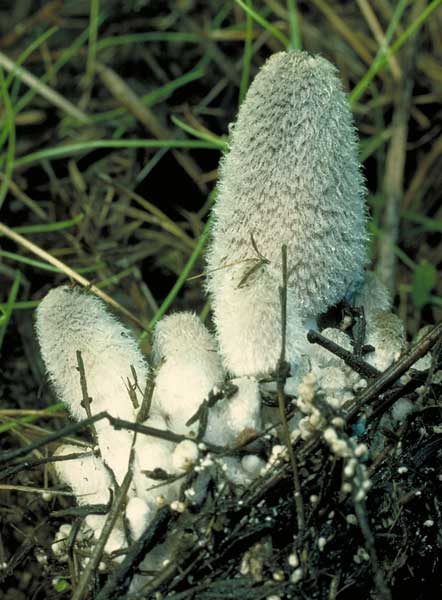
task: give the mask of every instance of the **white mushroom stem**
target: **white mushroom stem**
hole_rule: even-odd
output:
[[[80,506],[93,505],[106,505],[110,501],[113,485],[110,474],[100,459],[90,454],[85,453],[85,455],[71,460],[58,461],[53,464],[60,480],[71,488]],[[123,548],[127,545],[121,525],[115,524],[104,550],[109,553]],[[96,539],[100,537],[107,515],[95,514],[86,515],[85,521],[92,530]],[[63,445],[57,449],[53,456],[60,457],[81,453],[83,448],[72,445]]]
[[[376,351],[369,353],[366,357],[367,361],[381,371],[386,370],[392,363],[398,359],[406,347],[406,341],[404,325],[397,315],[387,312],[380,312],[373,318],[367,322],[366,344],[373,346]]]
[[[173,454],[176,447],[176,443],[152,436],[138,434],[135,446],[135,462],[134,479],[136,487],[137,496],[145,501],[152,507],[157,507],[156,499],[162,496],[167,503],[174,500],[178,497],[180,481],[175,481],[170,483],[159,478],[149,477],[149,472],[154,473],[157,469],[162,471],[166,475],[173,476],[177,474],[176,470],[173,463]],[[163,418],[159,415],[154,415],[144,422],[145,425],[161,430],[167,431],[167,426]]]
[[[128,502],[126,509],[126,515],[129,525],[131,534],[134,540],[136,540],[144,533],[155,514],[157,512],[142,499],[137,497],[132,497]]]
[[[190,440],[184,440],[176,446],[172,457],[172,461],[175,471],[179,473],[185,473],[191,470],[197,461],[199,454],[198,448],[196,443]]]
[[[207,426],[204,439],[208,442],[217,445],[223,446],[237,442],[242,433],[246,435],[259,432],[262,428],[260,399],[259,388],[257,381],[251,378],[243,377],[231,381],[232,385],[237,386],[237,391],[230,397],[219,401],[210,409]]]
[[[391,310],[391,296],[388,290],[381,282],[374,272],[366,272],[364,283],[358,292],[355,296],[354,301],[354,306],[364,308],[364,312],[366,320],[369,321],[375,317],[378,312]]]
[[[247,376],[263,376],[276,369],[281,350],[282,329],[281,324],[281,308],[279,288],[282,276],[271,272],[268,266],[264,265],[256,272],[248,276],[246,282],[239,287],[241,281],[250,269],[250,264],[231,267],[224,272],[212,273],[211,285],[219,345],[222,351],[226,369],[238,377]],[[297,309],[297,301],[292,289],[288,289],[286,336],[286,357],[291,366],[293,376],[297,375],[308,343],[306,339],[307,329]]]

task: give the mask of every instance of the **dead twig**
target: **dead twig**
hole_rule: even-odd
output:
[[[67,426],[58,431],[44,437],[26,446],[17,449],[4,451],[0,452],[0,464],[3,464],[30,454],[36,449],[43,447],[67,436],[71,435],[88,428],[91,424],[108,417],[108,412],[103,411],[90,418]]]
[[[124,560],[114,571],[109,577],[107,581],[96,597],[96,600],[108,600],[112,598],[120,598],[124,596],[128,589],[131,581],[138,568],[139,565],[146,555],[151,550],[164,539],[172,514],[170,508],[166,506],[159,510],[154,518],[146,530],[137,541],[134,542],[128,551]]]
[[[91,407],[92,399],[89,395],[88,392],[84,364],[82,357],[81,352],[77,350],[76,352],[77,364],[77,370],[79,371],[80,379],[80,383],[82,395],[82,400],[81,405],[85,410],[87,417],[90,418],[92,417]],[[91,424],[90,430],[95,443],[96,445],[98,439],[96,429],[94,424]]]
[[[39,466],[67,460],[72,460],[94,455],[92,451],[88,452],[81,452],[60,456],[54,456],[36,459],[29,461],[24,461],[0,471],[0,481],[24,470],[28,470]]]
[[[293,472],[294,494],[295,503],[298,528],[298,544],[303,539],[305,526],[304,508],[298,467],[292,445],[286,416],[285,395],[285,387],[287,376],[290,371],[290,367],[286,361],[286,336],[287,314],[287,245],[282,245],[282,285],[280,289],[281,313],[281,351],[276,370],[277,393],[279,410],[283,431],[291,466]]]
[[[364,377],[374,378],[381,376],[381,371],[380,371],[356,355],[348,351],[319,333],[313,330],[308,331],[307,338],[310,343],[315,343],[321,346],[340,358],[355,371]]]
[[[383,284],[394,294],[395,289],[396,271],[396,258],[395,247],[399,238],[400,214],[403,192],[405,164],[407,151],[408,124],[412,101],[412,93],[414,82],[414,65],[416,57],[417,37],[415,37],[404,56],[407,67],[399,86],[398,94],[396,98],[392,126],[392,135],[387,153],[383,187],[385,206],[382,225],[382,236],[379,240],[378,251],[378,258],[376,271]],[[415,2],[415,6],[411,13],[413,19],[421,11],[427,0]]]
[[[114,527],[116,522],[122,511],[130,485],[132,481],[132,469],[129,468],[120,488],[117,493],[114,502],[104,525],[100,536],[96,544],[92,555],[83,572],[71,600],[81,600],[86,597],[90,581],[92,576],[96,571],[104,553],[105,546]]]
[[[354,497],[354,507],[359,526],[364,538],[366,549],[369,555],[374,575],[375,586],[379,595],[378,597],[383,600],[391,600],[391,593],[386,583],[384,574],[380,566],[376,551],[374,538],[369,524],[364,500],[359,501]]]
[[[393,384],[435,345],[442,335],[442,322],[436,326],[396,362],[385,371],[355,399],[346,417],[347,424],[353,422],[362,412],[362,410],[368,403],[376,398]]]

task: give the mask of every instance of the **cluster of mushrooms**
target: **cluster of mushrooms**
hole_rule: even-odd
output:
[[[280,437],[280,412],[263,411],[263,395],[275,391],[275,374],[281,354],[281,339],[285,338],[284,357],[290,368],[284,388],[292,402],[288,427],[291,443],[320,432],[334,453],[347,459],[348,478],[353,477],[355,461],[368,450],[360,444],[343,442],[339,434],[342,418],[327,423],[314,401],[319,396],[339,415],[368,382],[337,356],[306,339],[310,329],[353,353],[356,340],[344,322],[323,328],[320,317],[339,302],[365,310],[365,361],[376,371],[385,370],[406,349],[405,333],[400,320],[390,312],[389,294],[372,273],[366,272],[368,239],[364,184],[358,159],[358,143],[349,105],[334,66],[323,58],[295,50],[272,55],[256,76],[231,130],[229,150],[221,160],[213,232],[207,256],[207,288],[213,308],[214,334],[193,313],[183,312],[164,317],[153,331],[152,356],[148,360],[142,355],[131,332],[109,313],[102,301],[90,293],[68,285],[51,290],[38,307],[36,325],[42,356],[55,391],[77,421],[105,412],[111,416],[93,422],[96,446],[62,445],[56,452],[55,470],[61,482],[70,486],[80,506],[108,505],[130,470],[132,476],[125,506],[106,542],[105,554],[120,562],[126,549],[141,536],[164,504],[180,514],[203,505],[210,482],[230,488],[233,495],[267,472],[279,460],[287,460],[287,449]],[[99,538],[108,515],[91,512],[86,517],[77,542],[91,545]],[[172,558],[173,536],[147,554],[141,566],[148,571],[157,571]],[[244,441],[256,439],[263,432],[271,432],[273,449],[269,456],[257,455]],[[67,526],[55,538],[53,552],[62,560],[66,555]],[[145,433],[115,426],[116,421],[142,424]],[[369,481],[361,477],[360,494],[368,492]],[[240,454],[231,452],[240,442],[247,449]],[[281,309],[281,289],[286,297],[285,313]],[[287,283],[282,287],[284,268]]]

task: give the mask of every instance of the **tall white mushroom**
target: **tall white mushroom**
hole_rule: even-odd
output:
[[[217,201],[214,208],[215,222],[208,257],[208,283],[220,345],[226,367],[237,376],[259,374],[274,368],[280,345],[280,304],[278,290],[281,280],[281,246],[286,243],[288,252],[288,358],[294,367],[298,362],[304,341],[303,324],[345,297],[350,297],[362,283],[364,266],[367,261],[366,246],[367,238],[363,180],[358,159],[358,145],[350,108],[334,66],[323,58],[298,51],[276,53],[264,65],[252,83],[232,131],[230,149],[221,162]]]
[[[135,421],[135,409],[128,393],[128,381],[134,383],[133,367],[140,387],[144,387],[148,372],[148,368],[129,330],[107,311],[103,302],[91,294],[80,289],[61,286],[50,291],[37,308],[36,328],[42,356],[51,381],[59,397],[67,406],[73,417],[78,420],[84,419],[88,416],[83,402],[77,353],[80,351],[84,366],[88,395],[91,399],[90,410],[93,415],[105,410],[115,417]],[[128,468],[132,435],[128,432],[115,430],[104,420],[96,423],[99,446],[104,460],[113,469],[118,482],[122,482]],[[134,390],[141,405],[141,391]]]

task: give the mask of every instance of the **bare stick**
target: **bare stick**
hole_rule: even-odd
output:
[[[442,335],[442,322],[435,327],[396,362],[385,371],[356,398],[346,418],[347,423],[351,422],[361,413],[361,409],[371,401],[376,398],[387,389],[395,382],[411,367],[433,347]]]
[[[52,456],[39,459],[35,459],[28,461],[24,461],[16,465],[13,465],[0,471],[0,481],[17,473],[26,470],[42,465],[50,464],[67,460],[72,460],[95,455],[92,451],[83,452],[79,452],[61,456]]]
[[[313,330],[308,331],[307,338],[310,343],[315,343],[321,346],[340,358],[355,371],[364,377],[378,377],[381,375],[381,371],[380,371],[365,361],[354,354],[348,351],[319,333]]]
[[[352,329],[354,340],[354,354],[358,359],[362,359],[366,334],[366,325],[365,312],[363,307],[353,307],[352,310],[353,318],[355,319],[355,323]]]
[[[95,546],[94,551],[82,574],[77,587],[72,597],[72,600],[82,600],[86,597],[89,584],[92,576],[96,571],[104,553],[105,546],[114,527],[117,519],[122,512],[124,503],[132,480],[132,470],[129,468],[120,489],[119,489],[112,507],[109,513],[100,536]]]
[[[287,314],[287,247],[283,244],[282,249],[282,287],[280,288],[281,310],[281,352],[276,371],[277,375],[277,393],[279,409],[283,430],[293,474],[294,488],[294,495],[298,527],[299,539],[303,537],[305,525],[304,510],[298,468],[292,445],[287,421],[285,411],[285,385],[288,372],[288,366],[285,359],[286,355],[286,336]]]
[[[174,433],[167,430],[163,430],[144,425],[139,423],[135,423],[114,417],[106,413],[106,417],[115,429],[122,429],[134,431],[146,435],[177,443],[187,440],[196,441],[192,437]],[[206,442],[204,443],[210,451],[219,453],[227,451],[224,447],[213,445]]]
[[[89,281],[70,267],[47,252],[29,240],[11,229],[3,223],[0,222],[0,235],[4,235],[29,251],[38,256],[50,264],[56,267],[67,276],[88,289],[126,317],[136,324],[142,329],[146,329],[145,325],[127,309]]]
[[[415,67],[418,44],[418,35],[415,35],[403,51],[403,64],[407,66],[398,87],[392,125],[392,136],[387,152],[383,186],[383,192],[385,199],[385,206],[382,225],[382,235],[379,241],[378,252],[378,260],[376,270],[381,281],[390,291],[394,292],[395,288],[397,258],[395,250],[399,235],[401,202],[402,203],[407,147],[408,125],[410,112],[412,105],[412,95],[414,83]],[[425,9],[426,0],[416,0],[410,13],[410,23]]]
[[[88,394],[87,384],[85,372],[84,363],[82,357],[81,352],[77,350],[76,352],[77,362],[77,369],[80,375],[80,383],[82,394],[82,400],[81,404],[84,408],[86,412],[87,417],[90,418],[92,417],[91,406],[92,398]],[[94,422],[90,428],[95,444],[97,444],[97,434]]]
[[[391,593],[387,586],[384,574],[379,564],[375,546],[374,538],[369,525],[367,515],[365,509],[365,501],[357,501],[354,497],[354,507],[359,526],[365,541],[365,546],[370,558],[370,560],[374,574],[374,580],[380,600],[391,600]]]
[[[4,451],[0,452],[0,464],[8,462],[17,458],[20,458],[29,454],[35,450],[67,436],[69,436],[86,428],[93,423],[108,417],[107,413],[103,411],[90,418],[77,423],[71,424],[58,431],[46,436],[41,439],[26,446],[17,449]]]

